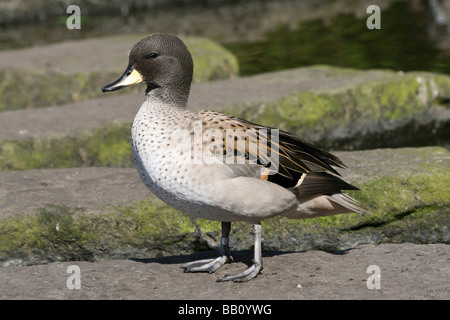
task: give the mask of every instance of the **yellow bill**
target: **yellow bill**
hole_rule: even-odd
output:
[[[135,84],[142,83],[143,81],[142,75],[136,70],[131,65],[119,79],[108,85],[102,88],[102,91],[105,92],[114,91]]]

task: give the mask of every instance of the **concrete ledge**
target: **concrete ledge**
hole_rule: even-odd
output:
[[[141,260],[118,260],[93,263],[77,261],[52,263],[47,265],[0,268],[0,299],[141,299],[244,300],[335,299],[339,300],[410,299],[447,299],[450,293],[450,272],[447,259],[450,253],[450,246],[443,244],[424,245],[410,244],[383,244],[381,245],[368,245],[336,254],[314,251],[299,253],[277,252],[267,252],[263,253],[264,269],[258,277],[245,284],[233,283],[215,283],[216,279],[224,274],[242,271],[250,261],[252,253],[248,251],[235,253],[235,262],[224,266],[213,274],[205,274],[183,273],[179,266],[183,263],[197,259],[215,257],[212,252],[187,256]],[[67,271],[69,264],[80,267],[81,289],[68,290],[66,283],[70,275]],[[368,278],[372,275],[366,271],[370,265],[377,265],[380,269],[380,289],[367,289]],[[183,301],[164,311],[174,314],[187,303]]]

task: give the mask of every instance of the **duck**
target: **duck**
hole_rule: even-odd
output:
[[[184,42],[176,35],[164,33],[154,33],[140,40],[132,47],[125,72],[115,81],[103,87],[102,92],[111,92],[133,85],[142,83],[146,85],[144,101],[134,119],[131,131],[131,147],[134,161],[140,177],[149,190],[169,206],[194,217],[221,222],[221,239],[217,257],[184,263],[180,266],[186,272],[204,272],[213,273],[225,264],[233,262],[229,240],[232,222],[243,221],[250,224],[254,240],[254,255],[252,265],[241,272],[220,276],[217,281],[245,282],[257,277],[263,268],[262,253],[262,230],[261,221],[278,216],[294,219],[312,218],[347,213],[367,213],[356,200],[342,191],[347,190],[358,190],[358,188],[344,181],[336,169],[347,168],[339,158],[290,132],[254,123],[244,119],[209,110],[193,112],[187,107],[194,67],[192,57]]]

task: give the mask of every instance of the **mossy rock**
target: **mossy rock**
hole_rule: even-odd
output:
[[[146,35],[126,35],[101,39],[92,39],[52,45],[47,46],[0,53],[6,61],[10,60],[9,64],[0,67],[0,111],[51,106],[86,100],[102,96],[101,88],[115,80],[123,73],[128,62],[127,52],[131,49],[133,44]],[[237,76],[239,70],[237,59],[229,51],[213,41],[205,38],[191,38],[187,37],[183,39],[192,53],[195,67],[193,81],[200,82]],[[137,92],[140,88],[136,87],[126,91]],[[87,56],[86,52],[95,52]]]
[[[400,74],[388,71],[378,72],[376,77],[365,72],[347,69],[320,66],[298,70],[311,75],[317,72],[326,73],[327,77],[332,80],[321,86],[316,84],[309,90],[294,94],[273,102],[235,106],[223,111],[258,123],[290,131],[326,149],[347,150],[430,145],[445,145],[450,143],[450,109],[447,104],[450,93],[450,76],[420,72]],[[60,168],[74,166],[132,166],[129,129],[131,125],[131,119],[129,123],[105,125],[90,132],[70,132],[65,136],[36,139],[30,138],[19,141],[11,140],[0,140],[0,170],[22,170],[44,168]],[[339,79],[347,85],[339,85]]]
[[[0,94],[2,98],[0,101],[0,111],[52,106],[73,102],[86,100],[100,96],[102,87],[113,79],[118,77],[117,73],[111,72],[106,72],[102,73],[96,72],[85,74],[87,73],[66,74],[53,71],[46,71],[29,69],[27,70],[0,70]],[[134,88],[130,90],[138,90]]]
[[[372,81],[360,81],[356,84],[332,89],[316,87],[310,90],[291,95],[274,102],[251,105],[245,108],[235,107],[233,113],[251,121],[297,133],[304,138],[327,148],[346,150],[389,147],[428,145],[448,140],[449,135],[450,110],[448,106],[448,98],[450,94],[450,76],[422,72],[398,73],[387,71],[384,78]],[[335,75],[349,73],[351,69],[329,68]]]
[[[70,136],[64,137],[55,137],[44,139],[30,139],[15,141],[0,141],[0,171],[30,170],[31,169],[81,167],[100,166],[130,167],[134,165],[130,146],[131,134],[130,132],[131,124],[113,124],[90,131],[79,131]]]
[[[449,230],[450,199],[448,161],[450,152],[443,148],[391,149],[347,153],[340,155],[354,172],[345,179],[362,189],[349,193],[372,213],[366,215],[348,214],[300,220],[290,220],[283,218],[276,218],[263,221],[263,245],[265,249],[284,251],[301,251],[314,249],[332,252],[349,249],[366,243],[450,243]],[[220,241],[220,223],[201,219],[196,219],[172,209],[158,200],[152,198],[128,205],[112,206],[105,205],[101,210],[93,212],[82,206],[49,205],[36,210],[34,214],[9,215],[0,220],[0,259],[3,265],[44,263],[57,260],[84,260],[93,261],[115,258],[144,258],[183,254],[217,249]],[[231,242],[232,250],[242,250],[252,248],[252,239],[249,223],[232,223]]]
[[[194,69],[193,82],[202,82],[212,80],[230,78],[237,76],[239,73],[239,65],[236,57],[229,51],[214,41],[204,38],[182,38],[182,39],[186,44],[192,55],[194,64]]]

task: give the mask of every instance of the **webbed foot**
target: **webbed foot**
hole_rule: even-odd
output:
[[[258,273],[263,269],[262,260],[262,250],[261,246],[262,230],[261,224],[258,223],[253,225],[252,233],[254,234],[254,257],[253,264],[249,268],[242,272],[234,274],[228,274],[216,280],[218,282],[230,281],[237,282],[245,282],[257,277]]]
[[[232,260],[231,256],[223,255],[216,258],[210,259],[205,259],[189,262],[182,265],[181,266],[182,269],[184,269],[184,272],[205,272],[212,273],[214,272],[227,262],[233,261]]]
[[[257,276],[262,269],[262,264],[258,262],[254,262],[253,265],[244,271],[239,273],[233,274],[228,274],[224,276],[217,279],[216,282],[232,281],[235,282],[245,282],[257,277]]]

